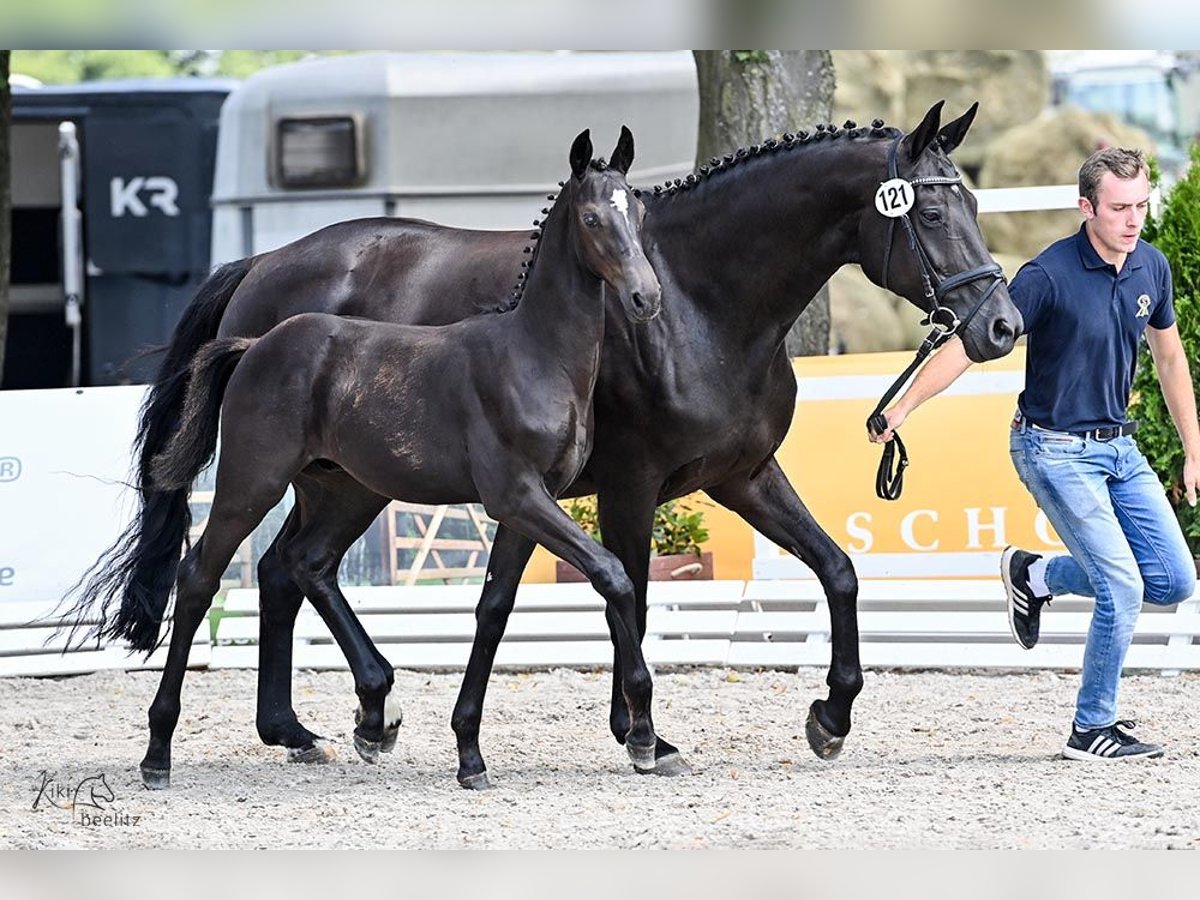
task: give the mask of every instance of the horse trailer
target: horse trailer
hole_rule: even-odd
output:
[[[624,123],[636,134],[638,163],[630,179],[642,185],[691,171],[699,107],[692,56],[685,51],[640,53],[357,53],[317,58],[263,70],[241,82],[204,78],[97,82],[61,87],[13,88],[13,290],[3,387],[29,388],[145,382],[157,363],[139,353],[166,341],[195,288],[215,264],[266,251],[334,222],[366,216],[406,216],[471,228],[518,228],[530,225],[569,168],[564,150],[578,131],[590,127],[597,152],[607,154]]]
[[[143,347],[163,342],[209,268],[211,224],[210,200],[219,110],[235,81],[208,79],[165,79],[90,83],[58,87],[14,88],[12,133],[12,261],[9,326],[3,383],[4,388],[37,388],[144,381],[152,374],[152,360],[134,358]]]
[[[347,219],[374,216],[403,216],[463,227],[513,229],[530,225],[568,170],[564,149],[578,132],[589,127],[598,153],[608,154],[624,123],[635,133],[638,157],[630,181],[645,184],[692,171],[699,105],[692,55],[684,53],[373,53],[326,57],[265,69],[241,83],[222,108],[213,197],[213,263],[220,263],[274,249],[323,226]]]

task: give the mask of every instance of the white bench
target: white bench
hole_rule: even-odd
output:
[[[85,619],[68,648],[68,627],[60,627],[61,620],[52,616],[54,603],[19,602],[0,605],[0,676],[49,676],[83,674],[105,670],[134,670],[161,669],[165,662],[167,649],[165,643],[147,658],[141,653],[131,655],[123,642],[90,640],[81,643],[83,636],[95,621],[94,617]],[[208,666],[211,650],[209,627],[206,619],[194,637],[189,656],[189,668],[202,668]]]
[[[481,587],[477,585],[347,588],[343,591],[374,642],[394,666],[402,668],[460,669],[466,665],[475,631],[475,610]],[[586,584],[534,584],[521,586],[494,664],[502,669],[563,666],[592,667],[612,664],[613,651],[601,598]],[[643,647],[648,663],[676,665],[725,665],[745,586],[743,581],[652,582],[648,595],[647,635]],[[259,621],[257,590],[231,590],[226,599],[224,616],[218,621],[211,668],[251,668],[257,666]],[[293,665],[301,668],[345,669],[345,659],[320,617],[306,603],[296,621]]]

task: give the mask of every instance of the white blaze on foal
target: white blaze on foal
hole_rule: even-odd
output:
[[[618,189],[614,191],[611,198],[611,205],[615,207],[625,218],[629,223],[629,205],[627,191]]]

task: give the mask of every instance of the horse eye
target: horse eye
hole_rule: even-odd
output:
[[[590,228],[598,227],[600,223],[599,217],[594,212],[585,212],[582,217],[584,224]]]
[[[942,216],[940,210],[933,208],[922,209],[920,214],[922,219],[929,224],[939,224],[942,220]]]

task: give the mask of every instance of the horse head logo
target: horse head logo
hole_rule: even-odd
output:
[[[100,773],[81,780],[76,787],[72,803],[73,808],[90,807],[99,810],[103,810],[107,808],[104,804],[115,802],[115,795],[112,789],[107,783],[105,774]]]

